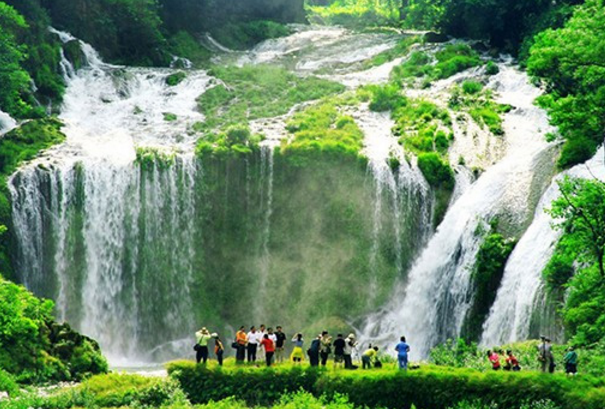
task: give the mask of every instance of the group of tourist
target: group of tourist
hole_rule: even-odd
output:
[[[488,360],[490,361],[493,370],[521,371],[520,363],[511,350],[507,350],[503,366],[500,356],[504,355],[503,350],[489,350],[487,353]],[[538,360],[541,364],[541,368],[542,372],[555,373],[556,363],[553,353],[551,340],[547,337],[541,337],[541,342],[538,346]],[[565,372],[569,375],[575,375],[577,371],[578,356],[573,347],[569,347],[563,359],[565,366]]]
[[[258,329],[253,325],[247,333],[244,326],[240,327],[231,346],[235,351],[237,363],[264,361],[268,367],[275,363],[282,363],[285,359],[287,338],[280,325],[274,330],[262,324]],[[306,352],[311,366],[326,366],[331,355],[333,355],[334,368],[341,367],[347,369],[354,369],[358,368],[353,363],[353,356],[357,351],[358,343],[354,334],[350,334],[345,338],[342,334],[338,334],[335,340],[326,330],[311,340],[310,345]],[[219,365],[223,365],[223,358],[225,350],[224,344],[217,333],[211,333],[204,327],[195,333],[196,341],[194,348],[196,352],[196,362],[205,364],[209,356],[210,341],[214,338],[214,351]],[[305,361],[305,340],[302,333],[297,333],[291,340],[293,348],[289,358],[293,363],[299,364]],[[379,347],[370,345],[361,355],[361,360],[363,369],[383,366],[378,356]],[[408,355],[410,348],[404,336],[395,347],[398,355],[399,368],[407,371],[408,363]]]

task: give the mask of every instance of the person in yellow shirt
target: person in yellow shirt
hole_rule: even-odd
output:
[[[363,369],[371,369],[372,367],[372,362],[377,359],[377,353],[379,349],[377,346],[371,347],[370,345],[370,348],[365,351],[362,355],[362,365]]]
[[[195,335],[197,343],[195,347],[196,353],[196,360],[199,364],[202,360],[205,365],[208,358],[208,344],[212,337],[210,333],[204,326],[201,330],[197,331]]]

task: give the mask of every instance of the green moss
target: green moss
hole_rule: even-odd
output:
[[[45,118],[47,119],[33,120],[25,123],[21,126],[9,132],[0,139],[0,175],[7,176],[14,172],[19,164],[32,159],[41,151],[63,141],[65,137],[61,132],[62,122],[53,118]]]
[[[177,120],[178,118],[176,114],[165,112],[163,115],[164,121],[169,122],[173,122]]]
[[[166,77],[165,81],[167,85],[171,86],[175,86],[179,84],[184,80],[186,79],[187,75],[185,72],[181,71],[174,73]]]
[[[205,92],[198,100],[200,110],[207,116],[204,123],[198,125],[197,129],[210,131],[228,125],[246,123],[250,120],[284,115],[295,105],[302,102],[318,99],[344,91],[344,86],[333,82],[313,77],[299,77],[280,67],[264,65],[257,66],[231,67],[215,67],[209,73],[222,81],[227,85],[218,85]]]
[[[464,81],[462,85],[462,90],[463,90],[465,94],[473,95],[477,94],[483,90],[483,84],[479,82],[475,81]]]

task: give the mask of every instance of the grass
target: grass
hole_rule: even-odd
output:
[[[292,135],[291,140],[284,140],[281,147],[281,154],[289,160],[293,165],[304,165],[310,160],[320,156],[340,156],[358,159],[363,148],[364,134],[352,118],[343,111],[345,107],[359,104],[357,99],[352,93],[336,98],[328,98],[297,113],[287,122],[287,129]]]
[[[380,66],[387,63],[392,61],[398,58],[406,56],[410,51],[412,47],[422,41],[422,37],[413,35],[406,37],[399,41],[395,47],[391,49],[382,52],[374,56],[370,59],[365,61],[362,68],[368,69],[374,67]]]
[[[287,36],[291,34],[291,30],[285,25],[274,21],[264,20],[255,20],[251,21],[229,22],[213,29],[212,34],[220,44],[230,49],[237,50],[246,50],[265,40]]]
[[[303,102],[320,99],[327,96],[343,92],[345,88],[340,84],[315,77],[300,77],[282,68],[269,65],[249,65],[240,68],[235,66],[213,68],[210,73],[223,82],[207,91],[198,98],[199,109],[206,117],[205,123],[198,123],[195,130],[212,131],[230,125],[246,123],[250,120],[280,116],[289,112],[293,106]]]
[[[433,81],[448,78],[467,69],[481,65],[483,62],[475,51],[467,45],[463,44],[449,44],[432,55],[424,51],[415,51],[411,53],[409,58],[393,70],[392,79],[403,86],[412,84],[419,79],[423,79],[423,86],[426,87]]]
[[[167,168],[173,165],[176,159],[176,153],[174,152],[153,147],[138,147],[136,150],[136,156],[135,163],[145,169],[151,169],[156,166],[160,168]]]
[[[509,105],[499,104],[494,101],[492,91],[484,88],[482,83],[474,81],[465,81],[461,87],[457,87],[453,89],[448,105],[451,109],[455,111],[468,113],[478,125],[485,127],[493,134],[499,136],[503,135],[504,131],[502,127],[502,119],[501,115],[508,112],[513,108]]]

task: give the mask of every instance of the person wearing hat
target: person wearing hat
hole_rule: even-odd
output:
[[[345,369],[354,369],[352,361],[352,355],[355,348],[357,344],[355,336],[352,332],[345,340],[344,355],[343,354],[344,361],[344,365]]]
[[[545,372],[553,373],[556,365],[554,361],[554,357],[552,353],[552,347],[551,340],[546,337],[541,337],[542,343],[538,347],[539,354],[538,359],[541,363],[542,372],[547,373]]]
[[[202,363],[206,364],[208,357],[209,352],[208,348],[208,344],[212,337],[210,333],[205,326],[195,333],[197,342],[195,347],[196,353],[196,359],[197,363],[204,362]]]

